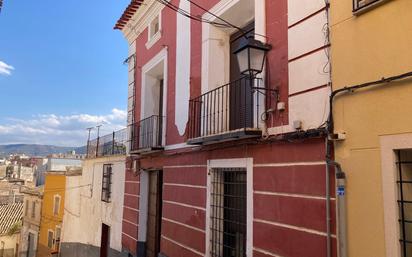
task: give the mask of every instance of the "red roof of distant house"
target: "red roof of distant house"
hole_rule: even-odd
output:
[[[131,19],[138,9],[142,4],[144,0],[132,0],[131,2],[125,10],[120,18],[114,27],[114,29],[123,29],[124,27],[130,19]]]

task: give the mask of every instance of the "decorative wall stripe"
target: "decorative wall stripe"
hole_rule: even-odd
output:
[[[139,184],[140,184],[140,181],[125,181],[125,183]]]
[[[298,162],[280,163],[270,163],[258,164],[254,164],[254,167],[279,167],[298,166],[313,166],[322,165],[326,165],[326,162],[324,161],[315,161],[311,162]]]
[[[190,205],[178,202],[171,201],[165,200],[162,201],[165,203],[167,203],[181,206],[186,207],[192,208],[204,211],[206,211],[206,209],[201,207]]]
[[[192,185],[185,184],[171,183],[164,183],[165,186],[175,186],[182,187],[197,188],[204,189],[208,188],[206,186]]]
[[[139,241],[137,239],[123,232],[122,231],[122,235],[124,235],[134,240],[135,241]]]
[[[134,208],[129,207],[124,205],[123,207],[127,209],[139,212],[139,210]]]
[[[288,29],[290,29],[295,26],[305,21],[327,9],[327,6],[324,6],[324,7],[313,13],[292,24],[288,26]]]
[[[124,222],[131,224],[137,227],[138,227],[138,224],[128,221],[130,220],[123,219]]]
[[[302,91],[296,92],[292,94],[289,95],[289,97],[291,97],[302,94],[307,93],[312,91],[316,91],[316,90],[324,88],[328,86],[328,84],[326,84],[319,86],[310,88]]]
[[[263,253],[263,254],[275,257],[282,257],[284,256],[277,255],[271,252],[258,248],[254,247],[253,250],[257,252]]]
[[[123,194],[126,196],[130,196],[139,198],[141,196],[138,195],[126,193]]]
[[[326,197],[315,196],[309,195],[300,194],[296,194],[282,193],[276,192],[258,191],[254,191],[255,194],[265,195],[278,196],[288,197],[299,198],[307,199],[320,200],[326,200]],[[331,198],[331,200],[335,200],[335,198]]]
[[[312,54],[319,51],[324,50],[326,48],[330,47],[330,44],[325,44],[327,45],[324,45],[320,47],[306,53],[300,55],[291,59],[288,61],[289,63],[297,60]]]
[[[327,235],[325,232],[317,231],[318,230],[308,229],[303,227],[299,227],[291,225],[269,221],[258,219],[254,219],[254,222],[257,222],[270,225],[276,226],[289,229],[295,230],[312,234],[314,234],[327,237]],[[336,235],[332,234],[332,237],[336,237]]]
[[[204,256],[204,253],[202,253],[192,248],[178,242],[167,237],[163,235],[162,234],[162,238],[168,241],[173,243],[174,244],[186,249],[198,255],[203,256]]]
[[[202,167],[206,168],[208,166],[206,165],[178,165],[174,166],[165,166],[162,168],[166,169],[181,168],[197,168]]]
[[[205,233],[205,230],[200,229],[186,224],[178,222],[174,220],[172,220],[164,217],[161,219],[172,223],[173,223],[177,225],[183,226],[190,229],[195,230],[199,232]]]

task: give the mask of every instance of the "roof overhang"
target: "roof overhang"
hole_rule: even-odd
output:
[[[114,29],[122,30],[133,16],[137,11],[144,1],[145,0],[132,0],[125,10],[122,15],[116,23],[114,27]]]

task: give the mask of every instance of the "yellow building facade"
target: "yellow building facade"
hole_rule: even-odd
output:
[[[408,257],[412,255],[412,203],[412,154],[412,74],[408,74],[412,69],[412,0],[406,0],[340,0],[331,0],[331,12],[330,23],[332,74],[333,91],[356,85],[364,84],[364,88],[340,92],[333,98],[333,109],[334,133],[345,139],[335,141],[335,160],[339,162],[346,173],[347,183],[346,191],[347,215],[346,223],[347,233],[347,257]],[[363,83],[375,81],[391,77],[391,81],[379,82],[368,85]]]
[[[59,252],[61,231],[64,212],[64,204],[66,184],[66,175],[62,172],[50,172],[46,174],[44,188],[43,202],[41,216],[40,231],[37,256],[40,257],[50,256]]]

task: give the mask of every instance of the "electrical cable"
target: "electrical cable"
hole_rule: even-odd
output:
[[[201,16],[194,16],[185,10],[184,10],[177,6],[166,0],[155,0],[158,2],[162,4],[172,10],[188,18],[199,22],[206,23],[222,28],[231,28],[236,29],[241,32],[242,32],[243,35],[247,35],[245,31],[239,27],[224,19],[211,12],[205,8],[195,2],[191,0],[186,0],[190,3],[194,5],[198,8],[208,13],[217,19],[223,22],[223,23],[211,21],[200,17]],[[268,36],[253,32],[253,34],[259,36],[267,38],[269,38]]]
[[[384,84],[387,84],[391,82],[408,78],[412,78],[412,71],[410,72],[409,72],[394,76],[386,78],[383,77],[382,79],[374,81],[364,83],[352,86],[346,86],[342,88],[336,90],[331,93],[329,101],[329,113],[327,130],[328,134],[333,134],[334,125],[333,118],[333,101],[336,96],[342,93],[349,92],[354,92],[357,90],[366,88],[372,86],[376,86]]]

